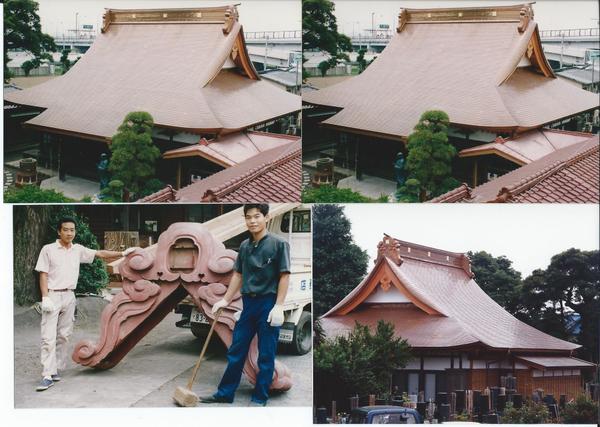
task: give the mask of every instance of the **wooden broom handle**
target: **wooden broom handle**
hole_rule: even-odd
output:
[[[202,349],[199,357],[195,366],[191,377],[187,385],[187,389],[191,391],[193,383],[194,383],[197,372],[200,366],[201,362],[209,343],[214,330],[215,325],[216,325],[220,315],[222,311],[221,307],[217,312],[206,339]]]

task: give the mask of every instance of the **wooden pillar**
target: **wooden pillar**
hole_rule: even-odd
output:
[[[63,138],[59,136],[58,141],[59,139],[58,148],[58,168],[59,180],[61,181],[65,181],[66,179],[66,172],[64,163],[64,159],[62,154],[63,148]]]
[[[477,186],[478,184],[478,160],[476,157],[474,160],[473,169],[472,186],[473,188]]]
[[[176,182],[176,190],[179,190],[181,187],[181,182],[182,178],[181,173],[182,175],[182,170],[181,159],[177,159],[177,163]]]
[[[362,175],[360,155],[360,141],[358,137],[355,137],[355,168],[355,176],[357,180],[362,180]]]

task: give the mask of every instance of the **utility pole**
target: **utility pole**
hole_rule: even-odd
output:
[[[266,72],[267,68],[267,59],[268,41],[268,34],[265,33],[265,47],[264,62],[263,71]]]
[[[75,37],[77,41],[78,37],[78,12],[76,12],[76,17],[75,15],[76,20],[75,27]]]

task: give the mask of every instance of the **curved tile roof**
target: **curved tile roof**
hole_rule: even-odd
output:
[[[362,74],[318,91],[312,91],[303,95],[303,101],[312,104],[341,108],[339,112],[322,123],[325,125],[345,129],[367,131],[391,138],[404,138],[410,134],[422,113],[428,110],[444,110],[454,125],[505,132],[526,130],[584,111],[598,107],[598,99],[596,95],[577,88],[554,77],[541,49],[536,23],[531,20],[521,32],[518,11],[525,6],[512,6],[502,13],[516,13],[517,18],[466,20],[457,18],[458,14],[472,12],[472,8],[431,11],[407,10],[408,19],[401,27],[385,49]],[[419,17],[436,14],[447,15],[444,21],[411,19],[411,13]],[[479,8],[474,12],[491,15],[502,8]]]
[[[455,346],[478,342],[492,348],[519,350],[548,350],[560,352],[569,352],[581,346],[548,335],[518,320],[490,298],[474,281],[465,255],[444,251],[386,237],[386,251],[380,251],[376,266],[362,282],[339,303],[320,319],[326,333],[335,335],[348,332],[356,321],[372,325],[382,318],[395,324],[397,334],[408,339],[409,344],[418,347],[453,346],[451,338],[457,339]],[[356,298],[365,297],[363,290],[369,287],[374,278],[373,271],[383,267],[396,280],[424,305],[435,308],[439,314],[429,314],[413,305],[404,305],[405,308],[382,304],[358,304],[349,313],[344,313],[344,308],[350,306]]]
[[[104,31],[97,38],[89,50],[68,73],[32,88],[15,93],[5,94],[5,99],[13,103],[45,108],[41,114],[27,122],[30,126],[103,139],[111,139],[127,113],[134,111],[147,111],[153,116],[155,125],[198,133],[227,133],[300,110],[300,97],[286,92],[260,80],[247,54],[241,25],[237,20],[237,12],[234,6],[212,8],[116,11],[107,10]]]

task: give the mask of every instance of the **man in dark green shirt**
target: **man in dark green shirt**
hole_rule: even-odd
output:
[[[258,334],[258,364],[259,370],[251,400],[251,405],[265,406],[268,399],[268,392],[273,378],[276,350],[280,327],[284,321],[283,303],[285,299],[289,283],[290,267],[289,244],[278,237],[267,232],[266,226],[269,219],[267,204],[246,204],[244,208],[245,222],[252,237],[241,244],[234,268],[234,272],[227,291],[222,299],[213,305],[213,313],[229,305],[236,293],[241,290],[243,305],[243,309],[234,329],[232,342],[227,354],[228,364],[215,395],[200,399],[204,403],[233,402],[235,392],[239,384],[245,360],[253,337]]]

